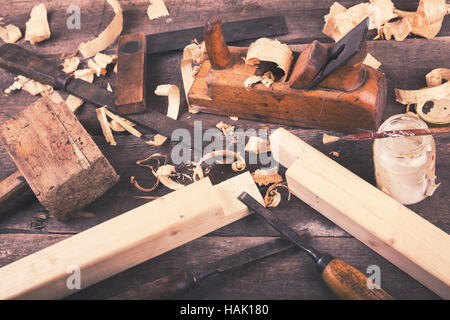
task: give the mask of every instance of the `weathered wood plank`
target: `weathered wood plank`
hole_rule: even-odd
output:
[[[333,295],[321,280],[308,256],[296,249],[291,250],[229,272],[206,279],[197,289],[180,298],[185,299],[335,299]],[[68,297],[68,299],[103,299],[143,283],[145,281],[151,281],[170,273],[199,266],[271,239],[267,237],[236,237],[232,238],[214,237],[203,237],[141,264]],[[379,265],[381,273],[381,284],[395,299],[437,299],[438,297],[356,240],[351,238],[315,238],[312,244],[319,249],[328,252],[349,262],[364,273],[370,265]],[[2,246],[0,253],[0,267],[66,238],[69,235],[0,234],[0,242]]]

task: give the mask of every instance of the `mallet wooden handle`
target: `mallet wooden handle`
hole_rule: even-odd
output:
[[[340,299],[349,300],[394,300],[387,292],[380,288],[379,289],[375,288],[370,289],[367,276],[354,267],[342,260],[334,258],[329,255],[325,255],[324,260],[326,260],[325,264],[319,260],[316,265],[324,281],[327,285]]]
[[[184,272],[175,273],[148,283],[144,284],[115,296],[108,299],[112,300],[154,300],[169,299],[186,292],[198,285],[198,281],[194,275],[189,271]]]
[[[17,171],[12,174],[4,180],[0,182],[0,210],[4,205],[5,203],[11,200],[24,192],[28,188],[28,184],[20,172],[21,171]]]

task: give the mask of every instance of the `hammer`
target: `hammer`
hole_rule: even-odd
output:
[[[27,183],[43,206],[59,220],[63,221],[69,219],[75,213],[101,196],[118,181],[119,177],[111,165],[101,152],[93,140],[76,118],[59,94],[54,93],[50,96],[43,97],[0,126],[0,141],[17,166],[19,170],[0,182],[0,209],[8,201],[13,199],[27,189]]]

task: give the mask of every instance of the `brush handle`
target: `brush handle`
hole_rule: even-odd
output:
[[[435,134],[441,134],[450,133],[450,127],[444,127],[440,128],[433,128],[417,129],[399,130],[395,130],[379,132],[369,132],[357,134],[346,135],[341,139],[350,140],[365,140],[383,138],[407,137],[412,136],[419,136]]]

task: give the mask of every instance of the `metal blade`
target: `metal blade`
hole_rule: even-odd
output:
[[[266,37],[286,34],[288,31],[284,16],[270,16],[267,17],[238,21],[229,22],[222,25],[222,30],[225,41],[229,43],[242,40],[254,39],[262,37]],[[147,49],[147,53],[150,54],[182,49],[194,39],[200,42],[204,40],[204,28],[201,27],[187,29],[167,32],[163,33],[146,35]]]
[[[70,93],[82,99],[87,100],[96,104],[100,106],[106,106],[115,107],[115,95],[112,93],[102,88],[80,79],[71,79],[67,86],[65,90]]]
[[[247,193],[245,191],[237,198],[260,216],[275,229],[312,257],[316,261],[323,255],[311,246],[307,245],[303,235],[300,234],[295,231],[270,211],[263,206],[255,199]]]
[[[363,45],[365,41],[366,36],[368,29],[369,18],[367,18],[359,24],[349,32],[333,46],[330,50],[328,63],[324,67],[316,76],[313,81],[309,84],[308,89],[312,88],[318,84],[328,76],[336,70],[342,66],[354,56],[361,51]]]
[[[268,241],[263,244],[247,249],[232,255],[228,256],[201,268],[201,270],[195,272],[197,279],[201,279],[217,272],[225,272],[237,268],[241,266],[287,250],[294,247],[293,243],[284,239],[277,239]]]

